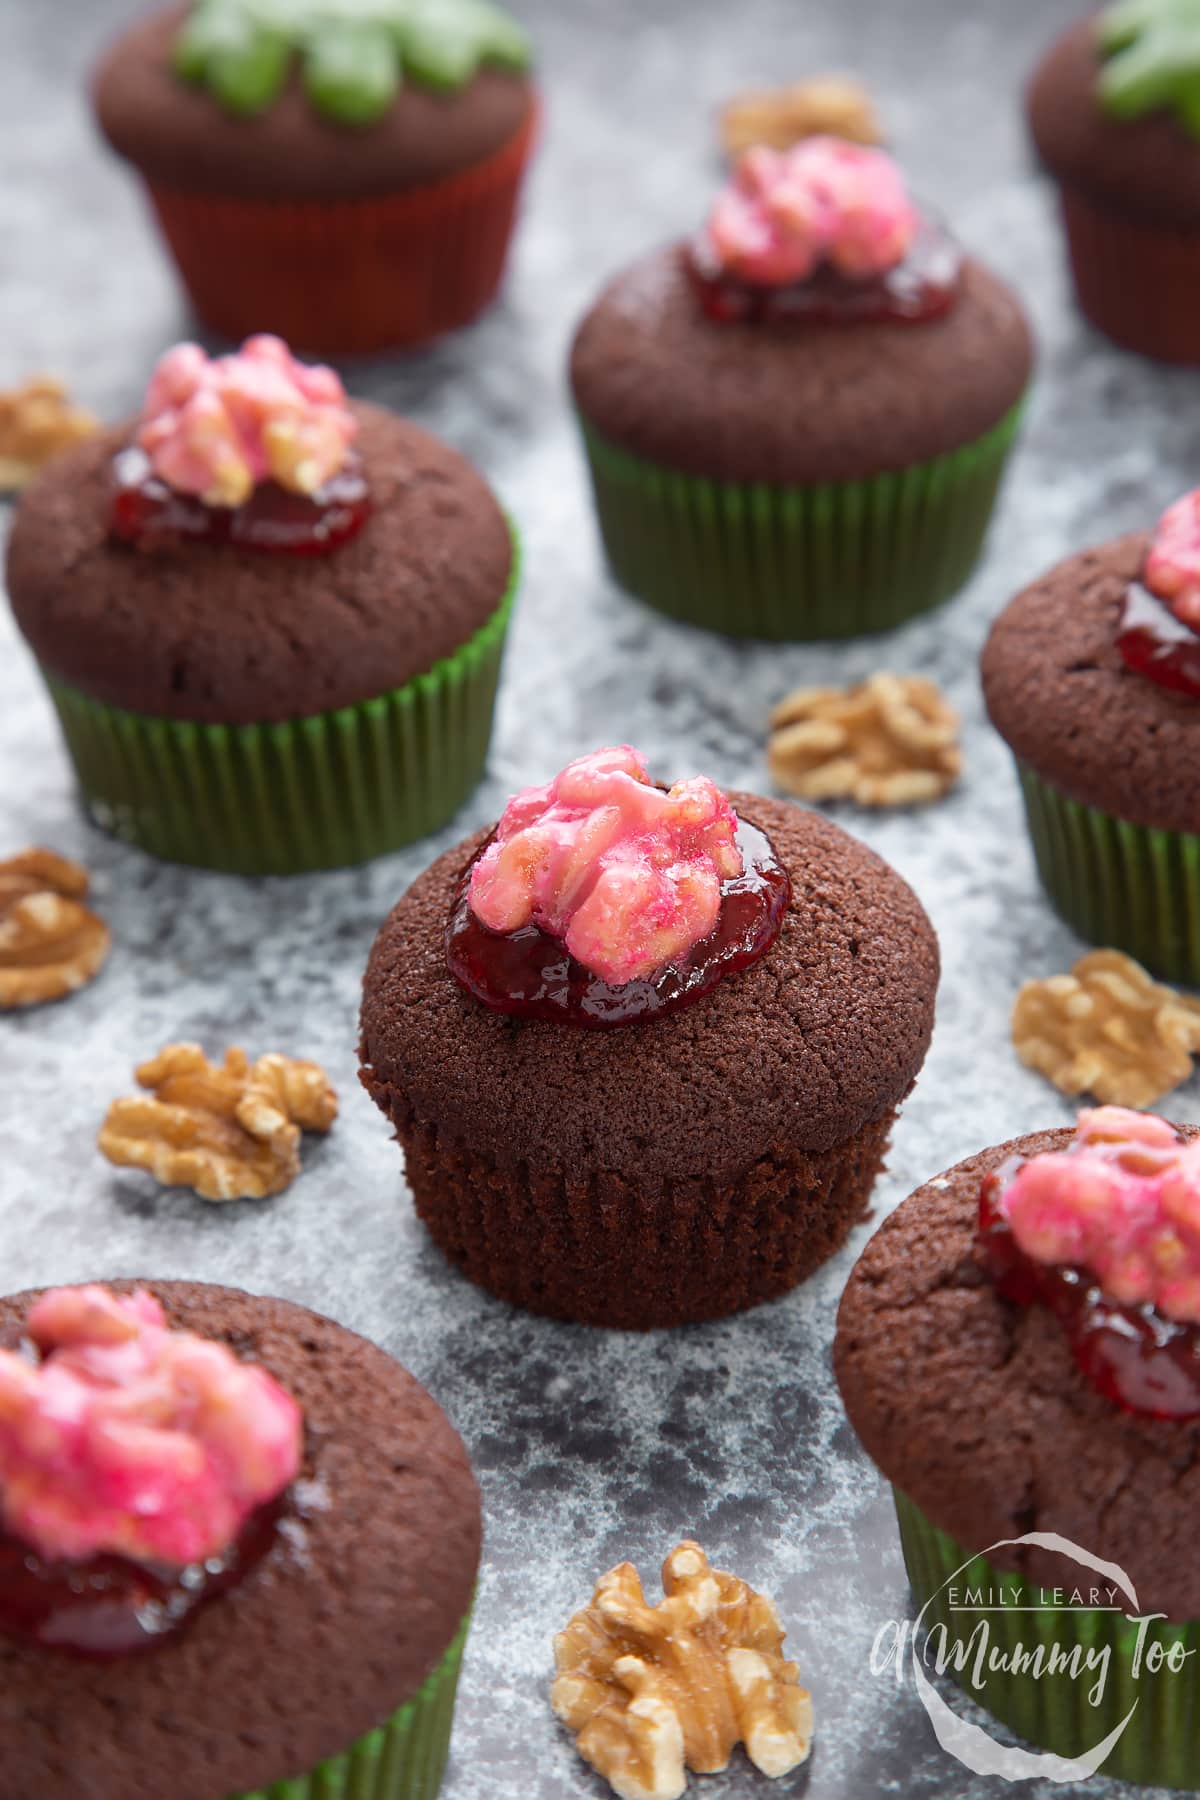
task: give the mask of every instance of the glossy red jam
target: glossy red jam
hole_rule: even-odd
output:
[[[352,451],[340,471],[311,496],[294,493],[273,482],[262,483],[240,508],[211,506],[196,496],[176,492],[153,472],[147,455],[134,445],[119,452],[113,459],[110,522],[111,533],[117,540],[148,549],[189,540],[261,553],[312,556],[326,554],[353,538],[369,518],[370,498],[362,462]]]
[[[996,1285],[1003,1296],[1017,1305],[1046,1305],[1060,1321],[1082,1373],[1110,1401],[1128,1411],[1159,1418],[1182,1419],[1200,1416],[1200,1327],[1169,1320],[1152,1306],[1127,1306],[1109,1299],[1087,1269],[1038,1263],[1020,1248],[999,1202],[1022,1163],[1016,1157],[985,1178],[980,1198],[980,1233]]]
[[[684,251],[685,264],[704,311],[718,323],[782,323],[847,324],[890,321],[921,323],[941,317],[953,306],[961,284],[962,254],[956,242],[938,222],[923,217],[905,260],[885,274],[862,279],[847,278],[824,264],[808,279],[784,286],[757,285],[722,270],[703,234]]]
[[[1116,642],[1121,655],[1128,666],[1172,692],[1200,699],[1200,636],[1178,617],[1168,604],[1139,583],[1133,583],[1128,589],[1122,606]]]
[[[120,1556],[100,1555],[81,1562],[50,1562],[21,1541],[0,1531],[0,1633],[49,1649],[97,1658],[119,1657],[152,1648],[179,1632],[203,1604],[238,1584],[271,1549],[287,1507],[286,1496],[254,1514],[234,1546],[221,1557],[182,1570],[136,1563]]]
[[[743,855],[744,873],[724,883],[717,927],[681,961],[666,965],[656,976],[613,987],[570,956],[562,942],[533,924],[508,934],[494,932],[480,922],[469,905],[470,864],[460,880],[447,929],[446,952],[450,972],[480,1003],[499,1012],[596,1029],[646,1021],[697,1000],[726,975],[748,967],[766,951],[779,933],[791,894],[790,880],[765,833],[741,820],[736,838]]]

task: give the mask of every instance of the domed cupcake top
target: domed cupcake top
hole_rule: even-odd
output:
[[[717,196],[707,224],[707,241],[724,271],[764,285],[784,285],[808,278],[822,261],[847,277],[882,275],[903,260],[916,233],[918,218],[897,164],[884,151],[828,136],[815,136],[783,151],[757,146],[740,157],[733,179]]]
[[[1171,111],[1179,123],[1193,136],[1200,136],[1200,4],[1195,0],[1119,0],[1102,11],[1097,22],[1098,43],[1104,61],[1097,88],[1103,108],[1119,119],[1136,119],[1161,110]]]
[[[1111,1399],[1129,1410],[1167,1417],[1200,1417],[1200,1141],[1184,1139],[1170,1124],[1155,1116],[1108,1105],[1081,1113],[1074,1136],[1065,1148],[1006,1163],[985,1178],[980,1205],[981,1236],[1001,1292],[1017,1304],[1047,1304],[1062,1322],[1084,1374]]]
[[[500,1010],[594,1025],[624,1023],[696,997],[729,970],[759,957],[778,932],[790,889],[764,834],[740,822],[725,796],[708,777],[696,777],[664,790],[651,782],[641,753],[624,745],[578,758],[547,784],[526,789],[511,800],[492,837],[464,875],[452,914],[447,945],[451,971],[477,998]]]
[[[846,323],[893,319],[917,321],[941,317],[953,304],[961,281],[962,255],[945,230],[915,207],[897,163],[882,150],[829,136],[815,136],[781,152],[762,145],[742,154],[731,181],[718,195],[705,226],[687,249],[687,268],[706,314],[718,321]]]
[[[0,1350],[0,1492],[6,1529],[46,1559],[79,1562],[103,1554],[178,1569],[220,1558],[233,1547],[255,1511],[282,1495],[301,1469],[303,1426],[299,1406],[263,1367],[239,1361],[226,1346],[169,1326],[159,1301],[142,1288],[125,1297],[95,1285],[48,1291],[30,1309],[24,1330],[34,1355]]]
[[[370,513],[370,499],[361,463],[352,447],[359,426],[339,377],[330,367],[300,363],[280,338],[264,334],[248,338],[238,351],[212,359],[197,345],[183,342],[164,354],[153,372],[132,442],[113,459],[112,536],[145,549],[192,540],[273,554],[315,555],[331,552],[359,531]]]
[[[524,71],[531,61],[528,41],[517,21],[487,0],[334,0],[196,0],[175,44],[174,65],[184,79],[203,85],[226,110],[243,116],[264,112],[280,95],[297,64],[305,93],[316,112],[343,126],[370,126],[387,112],[405,79],[437,90],[460,90],[485,66]]]
[[[1132,669],[1174,692],[1200,699],[1200,492],[1197,488],[1171,505],[1161,516],[1141,564],[1140,579],[1130,583],[1122,605],[1116,642],[1123,658]]]

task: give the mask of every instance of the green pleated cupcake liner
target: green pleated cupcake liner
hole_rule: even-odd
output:
[[[279,724],[236,726],[191,723],[143,715],[97,702],[43,669],[89,815],[100,827],[164,860],[244,875],[289,874],[361,863],[425,837],[449,821],[477,785],[486,762],[504,643],[520,571],[516,547],[510,587],[496,612],[460,649],[408,683],[362,703]]]
[[[325,1760],[305,1776],[283,1780],[232,1800],[435,1800],[447,1762],[458,1679],[470,1621],[468,1613],[446,1653],[427,1678],[418,1693],[379,1728],[361,1738],[342,1754]]]
[[[1200,986],[1200,836],[1137,825],[1072,800],[1018,761],[1017,766],[1039,875],[1051,903],[1068,924],[1089,942],[1127,952],[1160,978]]]
[[[1132,1782],[1195,1791],[1200,1782],[1200,1621],[1137,1623],[1123,1611],[1048,1604],[1039,1586],[970,1553],[940,1529],[901,1491],[893,1490],[906,1567],[915,1599],[922,1609],[922,1670],[932,1679],[941,1645],[975,1645],[961,1669],[951,1657],[945,1669],[974,1701],[1037,1749],[1074,1760],[1095,1749],[1130,1715],[1098,1774]],[[1076,1678],[1048,1660],[1056,1647],[1065,1658],[1078,1649],[1082,1669]],[[980,1642],[986,1643],[989,1659],[982,1688],[971,1680]],[[964,1598],[966,1589],[983,1590],[985,1606],[973,1608]],[[1104,1664],[1104,1686],[1096,1705],[1087,1698]],[[1019,1673],[1010,1666],[1018,1651],[1028,1659]],[[1040,1674],[1028,1665],[1041,1649]],[[1173,1671],[1163,1659],[1170,1654],[1181,1665]],[[1092,1666],[1084,1672],[1081,1659],[1091,1652]],[[950,1604],[950,1587],[963,1597]],[[1118,1607],[1134,1603],[1119,1593]],[[1081,1568],[1081,1585],[1090,1578]]]
[[[581,421],[603,543],[615,578],[631,593],[671,617],[734,637],[795,641],[846,638],[887,630],[947,599],[966,582],[979,556],[1008,456],[1020,423],[1023,400],[986,434],[963,448],[903,470],[857,481],[791,485],[700,478],[630,455]]]

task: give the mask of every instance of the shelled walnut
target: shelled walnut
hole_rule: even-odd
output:
[[[726,154],[733,159],[749,148],[762,145],[782,150],[809,136],[827,134],[869,145],[881,143],[882,136],[869,91],[859,82],[846,75],[824,74],[777,88],[752,91],[736,96],[721,109],[720,134]]]
[[[61,999],[92,980],[108,957],[112,935],[101,919],[82,903],[89,890],[89,874],[80,866],[46,849],[34,848],[0,863],[0,1010],[13,1010]]]
[[[52,456],[99,431],[99,422],[92,413],[73,404],[63,384],[51,375],[36,375],[13,390],[0,391],[0,493],[22,489]]]
[[[1102,1102],[1143,1110],[1190,1076],[1200,1044],[1200,1004],[1153,980],[1142,966],[1122,952],[1103,948],[1082,956],[1069,973],[1029,982],[1019,990],[1012,1017],[1012,1040],[1022,1063],[1045,1074],[1067,1096],[1089,1092]]]
[[[735,1576],[711,1569],[699,1545],[685,1540],[669,1554],[662,1569],[664,1600],[652,1608],[647,1604],[636,1569],[625,1562],[598,1581],[591,1604],[577,1613],[555,1640],[556,1675],[550,1697],[557,1716],[577,1735],[577,1750],[612,1786],[622,1800],[676,1800],[687,1791],[687,1767],[700,1774],[723,1770],[739,1740],[756,1768],[768,1776],[780,1776],[806,1760],[812,1744],[811,1696],[798,1684],[798,1666],[782,1657],[784,1632],[773,1604]]]
[[[852,800],[866,807],[910,806],[939,798],[958,780],[963,760],[957,742],[959,720],[934,682],[924,677],[880,672],[851,688],[808,687],[795,690],[772,710],[767,752],[770,775],[781,790],[810,801]]]
[[[210,1064],[198,1045],[183,1043],[170,1046],[135,1071],[137,1080],[150,1094],[119,1099],[111,1105],[98,1139],[100,1151],[114,1164],[148,1170],[161,1184],[191,1187],[200,1197],[216,1201],[263,1197],[283,1191],[300,1171],[300,1131],[329,1132],[337,1116],[338,1100],[320,1065],[270,1053],[251,1065],[244,1051],[230,1047],[221,1066]]]

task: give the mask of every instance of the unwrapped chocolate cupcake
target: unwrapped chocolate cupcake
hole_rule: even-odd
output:
[[[906,1565],[921,1617],[924,1667],[949,1670],[974,1700],[1035,1744],[1070,1759],[1098,1751],[1080,1771],[1173,1788],[1195,1788],[1200,1686],[1200,1579],[1194,1549],[1200,1470],[1200,1135],[1155,1117],[1107,1107],[1081,1114],[1077,1129],[1042,1132],[985,1150],[924,1185],[884,1223],[851,1274],[839,1313],[833,1361],[847,1412],[869,1456],[893,1485]],[[1015,1766],[1009,1752],[1008,1779],[1046,1771]]]
[[[100,125],[111,145],[138,170],[195,309],[209,325],[233,339],[268,328],[309,350],[360,352],[418,343],[468,322],[493,297],[502,275],[537,118],[528,42],[516,21],[488,0],[356,0],[352,7],[309,0],[193,0],[159,9],[131,26],[109,49],[94,75],[93,96]]]
[[[427,1392],[377,1347],[300,1306],[197,1283],[118,1284],[20,1294],[0,1301],[0,1665],[6,1702],[0,1732],[5,1792],[29,1800],[246,1799],[267,1794],[301,1800],[353,1793],[355,1800],[432,1800],[441,1781],[480,1550],[480,1498],[462,1442]]]
[[[928,1050],[938,972],[937,939],[906,883],[868,849],[820,816],[750,794],[724,794],[704,776],[659,789],[632,748],[600,750],[512,799],[497,828],[450,849],[408,890],[379,932],[363,984],[362,1081],[397,1131],[418,1213],[447,1255],[484,1288],[532,1311],[592,1324],[648,1329],[721,1316],[785,1293],[834,1252],[865,1209],[896,1117]]]
[[[1028,94],[1029,122],[1038,152],[1057,183],[1077,301],[1093,325],[1123,347],[1172,363],[1200,364],[1200,319],[1191,298],[1200,275],[1200,11],[1188,0],[1119,0],[1080,20],[1055,42],[1036,69]]]
[[[822,136],[783,152],[760,147],[745,154],[698,236],[654,251],[616,277],[583,320],[573,346],[570,369],[607,557],[618,580],[635,595],[674,617],[735,636],[780,639],[843,638],[888,628],[948,597],[965,582],[978,557],[1032,370],[1032,342],[1022,307],[1008,287],[962,251],[944,226],[912,201],[897,165],[882,151]]]
[[[419,428],[378,406],[349,401],[332,369],[298,363],[279,339],[259,335],[235,354],[211,360],[196,345],[177,345],[156,367],[139,419],[95,437],[54,461],[22,497],[9,544],[7,574],[11,607],[48,683],[87,807],[96,823],[168,860],[249,874],[286,873],[359,862],[426,835],[451,817],[482,774],[518,561],[513,534],[489,486],[461,456]]]
[[[1126,535],[1066,559],[1016,597],[995,622],[983,655],[983,684],[989,716],[1016,758],[1039,874],[1057,910],[1085,939],[1128,952],[1157,974],[1200,984],[1200,489],[1171,505],[1153,532]]]

